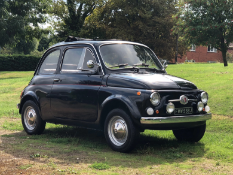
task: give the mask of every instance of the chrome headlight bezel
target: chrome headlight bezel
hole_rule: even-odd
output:
[[[206,92],[202,92],[201,95],[201,99],[202,103],[207,104],[208,100],[208,93]]]
[[[160,96],[158,92],[154,92],[150,95],[150,99],[151,103],[155,106],[158,106],[160,103]]]

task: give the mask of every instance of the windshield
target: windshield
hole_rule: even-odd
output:
[[[155,55],[150,49],[143,46],[131,44],[109,44],[107,45],[103,45],[100,49],[101,54],[104,62],[106,66],[107,67],[111,69],[119,69],[133,67],[155,68],[159,70],[161,69],[159,65],[159,61]]]

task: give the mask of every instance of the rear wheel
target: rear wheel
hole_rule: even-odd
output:
[[[111,148],[115,151],[124,152],[128,152],[132,150],[138,137],[139,133],[138,129],[135,127],[130,118],[128,114],[121,109],[113,109],[108,115],[105,122],[104,129],[105,139],[106,137],[107,142]]]
[[[202,125],[192,128],[177,130],[173,130],[173,133],[174,135],[177,139],[178,140],[182,141],[197,142],[202,139],[202,138],[204,135],[206,128],[206,124]]]
[[[42,120],[40,114],[38,106],[32,101],[30,100],[26,102],[25,102],[23,106],[22,111],[21,118],[24,129],[27,133],[28,134],[32,135],[33,134],[40,134],[44,131],[46,123],[46,122]]]

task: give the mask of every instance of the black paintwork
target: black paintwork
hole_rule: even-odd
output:
[[[102,61],[99,49],[102,44],[113,44],[122,43],[121,41],[84,41],[78,41],[69,43],[65,42],[55,45],[46,52],[39,63],[34,75],[28,86],[24,90],[20,104],[20,113],[26,100],[31,99],[39,106],[41,113],[42,119],[49,122],[73,125],[80,125],[93,128],[102,128],[104,119],[106,116],[105,112],[109,107],[110,102],[114,108],[116,104],[120,104],[127,108],[131,118],[137,127],[144,129],[170,129],[187,127],[204,124],[200,122],[195,123],[175,124],[171,125],[165,124],[157,126],[140,125],[140,117],[172,116],[173,114],[166,114],[166,106],[171,99],[179,99],[180,95],[185,95],[190,99],[196,99],[200,102],[200,95],[202,91],[197,89],[194,84],[186,80],[173,76],[167,74],[165,70],[159,71],[148,71],[141,69],[137,72],[127,69],[123,69],[111,70],[106,68]],[[94,54],[97,62],[101,64],[101,68],[93,74],[92,72],[74,73],[64,73],[60,72],[64,50],[70,47],[80,47],[82,46],[89,47]],[[60,49],[61,53],[55,74],[43,75],[39,74],[39,69],[46,55],[56,49]],[[156,107],[151,104],[150,100],[150,96],[153,91],[159,92],[161,99],[161,103]],[[178,102],[174,102],[176,108],[187,107],[193,107],[195,114],[200,114],[197,110],[197,102],[190,102],[186,105],[183,105]],[[154,110],[159,110],[159,114],[155,114],[151,116],[147,116],[146,109],[151,106]],[[132,42],[123,42],[123,43],[132,44]],[[141,95],[137,95],[137,92],[141,92]],[[161,62],[159,65],[162,68]]]

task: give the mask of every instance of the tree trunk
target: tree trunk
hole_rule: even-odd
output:
[[[224,64],[224,66],[228,66],[227,60],[226,57],[226,52],[228,51],[224,50],[226,51],[222,51],[222,55]]]
[[[226,46],[225,41],[223,35],[221,38],[221,46],[222,54],[224,65],[225,67],[229,65],[228,64],[226,58],[226,54],[229,46]]]
[[[176,34],[176,45],[175,58],[175,63],[177,63],[177,59],[178,51],[178,34]]]

